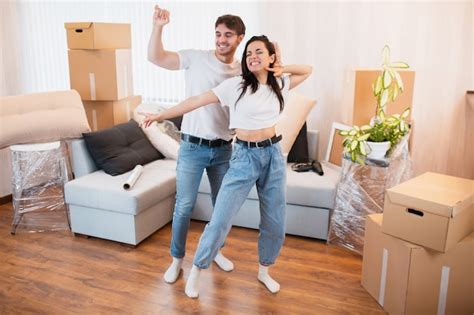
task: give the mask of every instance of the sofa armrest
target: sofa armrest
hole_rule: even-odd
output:
[[[89,153],[84,140],[82,139],[79,139],[71,141],[72,161],[72,168],[76,179],[77,178],[83,176],[98,170],[94,162]]]
[[[317,130],[307,130],[308,151],[309,158],[314,160],[318,160],[318,155],[319,135],[319,131]]]

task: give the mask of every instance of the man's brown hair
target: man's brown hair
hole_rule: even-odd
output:
[[[240,35],[245,34],[246,27],[241,18],[238,16],[228,14],[226,15],[219,16],[215,23],[215,27],[217,28],[217,26],[221,24],[225,24],[226,27],[234,31],[236,31],[237,35]]]

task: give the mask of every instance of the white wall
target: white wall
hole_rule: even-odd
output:
[[[321,130],[320,158],[324,154],[332,121],[344,122],[347,118],[347,85],[351,68],[380,67],[380,49],[386,44],[390,45],[393,58],[408,62],[416,72],[413,115],[415,126],[412,150],[416,173],[432,171],[470,178],[474,178],[474,109],[466,104],[465,90],[474,88],[473,54],[474,50],[473,30],[474,6],[472,0],[461,1],[396,1],[392,2],[358,1],[333,2],[287,1],[213,1],[209,2],[191,1],[166,1],[162,4],[172,11],[172,19],[164,35],[165,45],[170,49],[213,47],[213,24],[216,16],[226,13],[240,14],[248,26],[247,39],[252,35],[265,34],[280,43],[284,63],[308,63],[314,66],[314,74],[298,90],[318,100],[318,104],[309,117],[309,127]],[[161,96],[173,87],[164,85],[157,87],[155,79],[137,82],[143,73],[148,78],[165,73],[165,82],[172,82],[182,74],[156,68],[146,62],[146,46],[151,28],[150,17],[154,2],[86,1],[1,1],[2,18],[0,31],[1,57],[0,95],[26,93],[37,91],[68,88],[67,59],[63,22],[83,20],[131,22],[132,35],[135,93],[145,96],[153,92]],[[42,35],[48,33],[51,41],[45,47]],[[28,37],[26,43],[19,45],[15,39]],[[179,29],[180,23],[187,23],[186,32]],[[203,17],[209,14],[214,15],[213,19]],[[208,35],[207,40],[203,40],[202,34]],[[185,93],[177,95],[173,94],[171,100]]]
[[[473,67],[473,1],[446,2],[398,2],[267,2],[262,4],[262,32],[280,43],[284,63],[308,63],[314,66],[314,75],[299,89],[304,93],[314,97],[318,102],[309,119],[309,127],[321,130],[322,142],[320,148],[320,157],[326,148],[331,122],[347,122],[346,85],[351,69],[359,67],[380,67],[380,51],[386,43],[391,47],[393,59],[405,60],[416,71],[413,114],[415,125],[412,151],[416,173],[434,171],[474,179],[473,125],[474,121],[473,109],[468,107],[465,100],[466,90],[474,86]]]

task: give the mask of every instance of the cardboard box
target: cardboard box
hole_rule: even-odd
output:
[[[95,131],[105,129],[121,123],[128,122],[133,116],[133,112],[142,100],[141,96],[133,96],[117,101],[84,101],[83,103],[89,124],[94,132]]]
[[[65,23],[65,27],[67,32],[67,43],[69,49],[121,49],[131,48],[131,28],[130,24],[105,23],[87,22],[81,22],[77,23]]]
[[[68,50],[70,82],[71,89],[77,90],[81,96],[81,100],[102,100],[106,101],[119,100],[127,97],[133,95],[133,85],[132,72],[131,49],[118,49],[116,50]]]
[[[445,252],[473,230],[472,217],[474,210],[474,181],[435,173],[426,173],[387,190],[385,195],[383,232],[410,242],[430,248],[441,252]]]
[[[351,85],[354,90],[353,97],[351,101],[352,109],[352,119],[350,122],[351,125],[356,125],[361,126],[370,123],[371,118],[375,116],[376,106],[376,98],[373,96],[372,85],[378,75],[382,73],[382,71],[378,69],[355,69],[353,75]],[[413,112],[413,93],[415,76],[415,72],[411,70],[398,70],[404,85],[404,92],[400,94],[395,102],[390,102],[386,107],[386,115],[401,114],[406,108],[410,107]],[[408,119],[411,120],[411,113]]]
[[[365,232],[365,241],[363,257],[362,285],[378,302],[383,308],[391,314],[472,314],[474,310],[474,300],[473,296],[474,284],[474,231],[446,253],[435,252],[399,239],[383,233],[381,227],[385,215],[375,214],[367,217]]]

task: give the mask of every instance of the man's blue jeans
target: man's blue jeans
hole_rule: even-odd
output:
[[[229,167],[229,162],[232,152],[232,144],[211,148],[207,146],[190,143],[191,142],[181,141],[177,164],[177,193],[172,225],[171,255],[177,258],[181,258],[185,256],[186,242],[190,219],[196,200],[199,186],[201,181],[204,169],[206,169],[211,187],[211,192],[212,204],[215,205],[216,197],[225,174]]]
[[[260,219],[258,243],[259,261],[261,265],[270,265],[274,263],[279,254],[284,241],[285,233],[286,184],[286,166],[279,143],[263,148],[250,148],[236,142],[230,163],[230,167],[225,176],[215,204],[211,220],[206,226],[199,243],[193,263],[198,267],[204,269],[208,268],[226,237],[231,228],[231,221],[246,199],[252,187],[256,184],[260,205]]]

